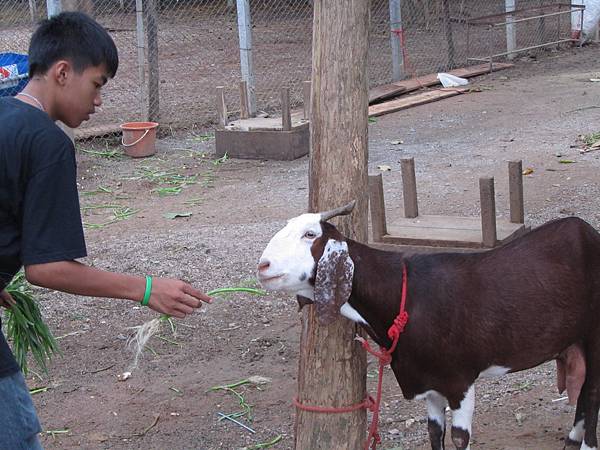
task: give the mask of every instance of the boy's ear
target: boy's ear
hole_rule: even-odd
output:
[[[56,81],[61,86],[65,84],[73,68],[70,62],[66,60],[59,60],[51,67],[49,71],[51,75]]]

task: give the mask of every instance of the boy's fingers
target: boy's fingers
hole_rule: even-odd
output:
[[[201,291],[194,288],[190,285],[185,285],[184,288],[184,292],[189,295],[199,300],[203,301],[207,303],[211,303],[213,299]]]
[[[1,290],[3,291],[0,291],[0,300],[4,305],[5,306],[9,307],[15,305],[16,303],[12,296],[5,290]]]

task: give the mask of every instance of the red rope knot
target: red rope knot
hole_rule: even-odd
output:
[[[375,400],[372,396],[368,395],[364,402],[365,409],[373,413],[377,410],[377,404]]]
[[[383,351],[379,359],[380,359],[380,364],[384,366],[391,364],[392,360],[392,356],[390,352],[387,352],[387,349],[384,349],[382,348]]]
[[[404,332],[404,329],[409,319],[409,314],[405,311],[401,311],[399,315],[394,319],[393,325],[389,328],[388,333],[388,337],[392,340],[398,339],[399,335]]]

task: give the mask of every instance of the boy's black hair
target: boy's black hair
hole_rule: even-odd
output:
[[[106,30],[92,18],[80,12],[64,12],[41,22],[31,39],[29,49],[29,77],[45,74],[53,64],[62,59],[69,61],[79,74],[89,67],[105,66],[111,79],[115,76],[119,64],[117,49],[112,39]]]

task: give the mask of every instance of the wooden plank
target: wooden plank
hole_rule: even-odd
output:
[[[303,119],[308,120],[310,119],[311,97],[311,85],[312,85],[311,81],[303,81],[302,85],[303,87]]]
[[[423,76],[378,86],[369,90],[369,104],[378,102],[403,94],[408,93],[421,88],[433,86],[440,84],[436,73]],[[488,63],[452,70],[447,73],[464,78],[469,78],[490,72],[490,65]],[[513,67],[513,64],[505,63],[494,63],[492,70],[497,71],[507,69]]]
[[[369,186],[369,194],[372,231],[372,236],[374,241],[381,241],[382,236],[387,234],[385,209],[385,205],[383,189],[382,174],[378,174],[376,175],[370,175],[368,180]]]
[[[481,219],[477,217],[462,217],[422,215],[414,219],[401,219],[387,225],[388,233],[382,237],[381,242],[389,244],[419,246],[479,248],[483,248],[483,239],[481,227]],[[497,242],[504,242],[525,233],[528,229],[522,224],[516,224],[503,220],[497,220]]]
[[[240,119],[248,119],[250,115],[249,111],[248,90],[247,82],[245,81],[240,81],[239,85],[240,97]]]
[[[410,218],[414,218],[418,216],[418,205],[416,183],[415,173],[414,158],[403,158],[401,161],[401,165],[403,189],[404,213],[405,217]]]
[[[509,161],[509,186],[510,208],[510,221],[514,223],[524,223],[524,209],[523,186],[522,161]]]
[[[219,127],[224,127],[228,125],[227,110],[225,102],[224,91],[224,86],[216,86],[216,99],[217,119],[217,123]]]
[[[101,125],[89,127],[75,129],[74,136],[75,140],[83,140],[110,135],[117,135],[121,134],[121,130],[119,124],[109,124],[105,125]]]
[[[369,117],[373,117],[405,109],[412,107],[429,103],[464,93],[468,89],[464,88],[442,88],[436,90],[428,91],[390,101],[385,103],[369,106]]]
[[[495,204],[494,177],[482,177],[479,180],[480,190],[481,218],[482,241],[484,246],[490,248],[496,246],[497,236],[497,229]]]
[[[282,120],[282,131],[290,131],[292,125],[290,103],[290,93],[289,88],[281,88],[281,98]]]

